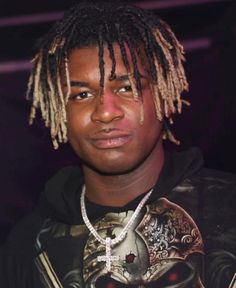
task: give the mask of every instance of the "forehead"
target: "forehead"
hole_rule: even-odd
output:
[[[68,61],[69,70],[79,69],[81,70],[85,69],[100,70],[100,66],[103,61],[104,63],[105,72],[109,72],[112,68],[112,63],[111,54],[109,50],[107,45],[105,44],[103,48],[103,55],[101,56],[98,46],[91,46],[73,49],[69,54]],[[117,43],[113,43],[114,58],[115,58],[116,73],[127,71],[121,53],[120,47]],[[139,56],[135,51],[135,53],[137,64],[138,69],[141,74],[144,74],[146,69],[144,64],[143,57]],[[125,44],[125,48],[126,56],[130,67],[131,73],[134,69],[134,65],[129,48]]]

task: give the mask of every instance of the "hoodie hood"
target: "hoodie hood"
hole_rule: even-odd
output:
[[[44,217],[54,219],[60,222],[73,225],[81,223],[80,198],[81,190],[84,183],[82,170],[78,167],[66,167],[61,170],[52,178],[48,181],[41,196],[37,211]],[[152,194],[149,200],[151,202],[161,197],[168,197],[168,195],[175,186],[187,178],[199,171],[203,164],[202,154],[198,148],[192,148],[184,152],[165,153],[165,161],[161,172]],[[101,210],[107,212],[111,211],[118,212],[126,211],[127,208],[132,209],[136,207],[143,195],[140,195],[130,203],[129,203],[123,207],[107,207],[96,205],[88,201],[87,201],[86,206],[88,211]],[[91,220],[99,215],[99,211],[97,215],[93,214]]]

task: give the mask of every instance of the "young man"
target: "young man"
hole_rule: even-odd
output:
[[[235,217],[232,198],[235,187],[235,177],[202,168],[201,154],[194,149],[178,154],[164,153],[162,139],[166,138],[175,141],[166,123],[176,111],[180,113],[184,102],[180,93],[188,88],[182,63],[184,59],[182,48],[168,25],[149,12],[127,5],[91,4],[83,3],[71,8],[42,40],[36,56],[28,87],[28,95],[32,100],[31,123],[38,107],[46,124],[50,129],[54,147],[68,140],[80,159],[81,167],[66,167],[47,183],[36,211],[20,223],[11,234],[1,254],[0,287],[100,287],[229,287],[235,271],[235,230],[231,224]]]

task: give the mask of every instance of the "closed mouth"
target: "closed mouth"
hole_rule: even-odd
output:
[[[132,138],[131,135],[114,133],[109,134],[111,135],[98,135],[97,137],[93,138],[92,137],[92,142],[95,147],[101,149],[109,149],[121,147],[130,142],[131,138]]]

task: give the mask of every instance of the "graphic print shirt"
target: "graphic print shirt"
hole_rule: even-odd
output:
[[[233,176],[207,170],[201,168],[202,162],[198,151],[193,149],[187,152],[166,156],[165,164],[158,181],[147,203],[133,223],[124,240],[114,245],[108,254],[105,246],[94,237],[83,222],[80,211],[80,196],[83,183],[83,178],[78,168],[67,168],[62,170],[47,184],[38,208],[35,213],[23,221],[12,233],[1,255],[0,287],[34,287],[38,288],[71,287],[96,287],[103,288],[128,287],[186,287],[191,288],[198,287],[229,287],[229,283],[233,277],[235,266],[235,232],[232,226],[231,192],[236,183]],[[96,230],[103,239],[117,237],[130,219],[143,196],[141,195],[123,207],[109,207],[96,205],[86,200],[86,209],[90,220]],[[224,206],[228,209],[222,218],[222,210]],[[108,272],[106,261],[110,261],[111,267]],[[229,193],[222,199],[222,191]]]

